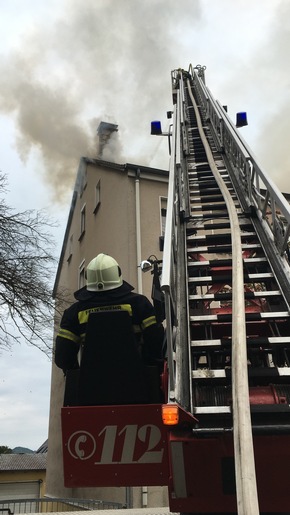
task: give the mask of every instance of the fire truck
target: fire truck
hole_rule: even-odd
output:
[[[205,81],[205,66],[190,66],[188,70],[178,69],[171,73],[173,104],[169,131],[170,159],[167,211],[162,263],[161,290],[164,306],[167,350],[162,383],[163,397],[148,404],[128,404],[89,406],[66,406],[62,408],[63,453],[65,486],[71,487],[167,485],[170,511],[185,514],[228,514],[251,515],[290,514],[290,275],[288,243],[290,230],[290,207],[285,197],[262,169],[223,105],[214,98]],[[240,113],[237,125],[245,123],[245,113]],[[161,127],[155,124],[156,133],[162,134]]]

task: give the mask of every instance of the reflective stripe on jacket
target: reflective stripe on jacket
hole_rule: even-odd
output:
[[[55,362],[57,366],[64,369],[75,368],[77,365],[77,355],[80,345],[84,343],[86,335],[86,327],[90,313],[108,311],[112,312],[112,318],[114,311],[125,310],[131,316],[133,329],[136,335],[143,333],[143,335],[150,332],[150,340],[147,346],[147,352],[148,356],[154,353],[154,358],[158,359],[161,355],[161,351],[163,339],[163,328],[157,325],[154,309],[151,303],[145,296],[128,291],[125,291],[123,295],[117,295],[115,290],[105,292],[92,294],[90,298],[82,299],[76,302],[65,311],[62,318],[59,331],[56,338],[55,357]]]

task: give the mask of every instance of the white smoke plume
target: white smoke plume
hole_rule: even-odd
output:
[[[70,196],[80,156],[96,157],[97,153],[95,140],[97,127],[101,120],[117,124],[119,129],[106,151],[106,158],[120,163],[131,162],[164,168],[168,166],[167,138],[150,138],[150,120],[161,119],[165,131],[167,127],[166,112],[172,108],[170,71],[180,67],[187,68],[189,63],[207,65],[206,80],[215,97],[228,106],[232,119],[237,110],[248,111],[249,127],[244,130],[243,135],[257,155],[258,159],[281,189],[288,190],[289,157],[287,149],[290,132],[288,55],[290,27],[290,6],[288,0],[220,0],[216,2],[209,0],[97,0],[60,0],[61,7],[56,15],[40,23],[24,27],[19,41],[7,55],[2,55],[0,67],[0,111],[15,119],[17,131],[17,149],[23,160],[36,150],[41,158],[40,169],[54,199],[59,201]]]
[[[164,114],[171,108],[170,81],[171,66],[179,65],[175,49],[175,36],[179,6],[174,0],[151,0],[144,2],[133,0],[64,0],[63,5],[63,15],[52,25],[42,25],[25,34],[19,46],[4,59],[0,68],[0,111],[14,116],[17,129],[17,149],[24,161],[33,149],[38,149],[44,165],[44,179],[50,185],[55,200],[60,200],[71,191],[79,158],[83,155],[96,158],[97,152],[94,139],[99,120],[110,121],[119,125],[119,131],[111,141],[112,147],[106,150],[106,158],[119,162],[133,161],[148,165],[153,143],[146,149],[146,139],[150,140],[150,120]],[[199,1],[184,0],[184,4],[189,14],[188,29],[195,26],[200,16]],[[91,121],[93,117],[98,120],[93,129]],[[162,89],[166,94],[160,96]]]
[[[261,51],[260,56],[263,60],[266,73],[261,78],[260,82],[261,90],[266,90],[267,94],[264,104],[265,113],[260,128],[258,136],[258,149],[262,162],[275,182],[283,192],[290,193],[290,185],[289,181],[290,169],[290,155],[289,150],[290,128],[290,79],[288,61],[289,57],[290,39],[290,6],[289,2],[282,2],[277,10],[276,16],[273,20],[272,29],[269,42]]]
[[[227,65],[222,69],[220,74],[224,79],[219,87],[219,99],[232,108],[231,117],[235,122],[235,113],[239,111],[247,111],[249,127],[241,129],[241,134],[249,145],[262,168],[274,181],[281,191],[290,193],[289,177],[290,169],[289,141],[290,135],[290,79],[288,63],[288,50],[290,46],[290,4],[288,0],[274,0],[263,2],[258,1],[250,3],[246,0],[234,2],[231,7],[229,0],[224,0],[223,5],[227,4],[228,8],[236,11],[236,17],[232,15],[230,19],[232,26],[232,40],[228,39],[231,51],[227,53]],[[216,89],[209,83],[210,88],[216,95]],[[244,2],[244,15],[241,8]],[[220,26],[220,18],[216,22]],[[226,10],[222,13],[226,17]]]

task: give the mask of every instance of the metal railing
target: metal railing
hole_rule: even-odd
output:
[[[286,301],[290,307],[290,293],[289,289],[290,275],[290,252],[289,248],[290,228],[290,207],[288,202],[275,184],[260,167],[253,153],[236,128],[222,105],[215,99],[210,91],[206,86],[203,79],[191,66],[194,82],[194,86],[205,111],[212,128],[212,133],[218,148],[222,151],[227,161],[227,167],[245,213],[250,214],[254,225],[276,276],[279,282]]]
[[[215,100],[212,94],[197,74],[195,74],[195,81],[201,101],[214,130],[216,138],[227,157],[231,165],[235,177],[243,191],[249,209],[253,207],[260,213],[262,219],[266,221],[272,233],[274,241],[280,254],[284,253],[287,247],[290,234],[290,207],[288,202],[273,181],[263,172],[251,150],[240,134],[236,130],[234,125],[221,104]]]
[[[177,107],[175,104],[173,114],[173,122],[172,141],[169,174],[169,179],[166,222],[164,242],[162,275],[161,284],[161,288],[164,294],[166,321],[167,355],[169,374],[169,399],[174,399],[175,378],[174,361],[173,357],[174,351],[174,339],[175,333],[174,329],[176,316],[176,275],[175,270],[177,242],[176,226],[175,222],[176,218],[176,166],[177,114]]]
[[[23,513],[40,513],[63,512],[98,510],[110,509],[115,510],[124,508],[124,505],[120,503],[107,501],[86,499],[60,498],[29,498],[27,499],[16,499],[0,500],[0,513],[11,515]]]
[[[169,376],[169,401],[177,400],[186,409],[189,405],[189,392],[191,385],[186,363],[186,357],[187,349],[183,346],[175,345],[180,338],[185,339],[187,332],[187,322],[182,311],[186,293],[181,290],[180,284],[185,284],[186,260],[184,253],[184,222],[190,217],[189,195],[187,166],[185,156],[189,154],[187,127],[188,123],[185,102],[183,75],[182,70],[174,70],[172,74],[172,80],[174,101],[171,156],[170,158],[167,212],[164,243],[161,288],[164,294],[166,319],[166,330]],[[181,372],[175,365],[177,358],[184,364]],[[182,381],[178,381],[177,374],[182,373]],[[177,346],[179,355],[175,355]]]

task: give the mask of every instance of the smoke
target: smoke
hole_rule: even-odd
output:
[[[41,159],[43,178],[50,188],[54,200],[62,201],[71,192],[80,156],[97,157],[97,148],[95,142],[97,126],[100,120],[108,121],[118,124],[119,130],[106,150],[106,159],[120,162],[133,161],[143,164],[160,165],[152,150],[157,145],[149,140],[150,120],[159,117],[171,108],[170,70],[179,66],[179,52],[183,44],[181,36],[178,46],[174,37],[183,30],[191,31],[197,24],[201,16],[199,0],[184,0],[183,5],[187,13],[187,20],[177,21],[180,14],[180,5],[173,0],[117,0],[63,0],[63,13],[56,21],[34,27],[23,33],[21,43],[4,58],[0,67],[0,111],[14,117],[17,130],[17,149],[24,162],[36,149]],[[93,128],[92,119],[97,122]]]
[[[50,186],[55,197],[59,199],[65,191],[67,184],[71,182],[73,170],[77,168],[77,159],[88,150],[90,138],[89,133],[79,121],[80,117],[80,105],[77,98],[65,87],[56,88],[47,84],[37,77],[37,69],[32,67],[30,59],[23,55],[16,54],[9,57],[9,65],[2,65],[0,83],[1,87],[0,106],[2,112],[13,113],[17,128],[17,147],[19,154],[25,163],[32,149],[39,150],[43,163],[45,178]]]
[[[42,21],[24,26],[19,41],[8,54],[2,57],[0,65],[0,112],[14,118],[17,134],[17,149],[24,162],[35,151],[39,157],[39,172],[50,189],[52,198],[60,202],[70,197],[80,156],[97,157],[96,130],[101,120],[117,124],[119,129],[106,149],[104,158],[120,163],[131,162],[164,168],[168,166],[167,138],[150,138],[150,120],[161,119],[164,131],[169,127],[166,112],[172,108],[170,73],[173,69],[199,63],[207,66],[206,76],[207,82],[215,97],[229,106],[229,113],[247,110],[249,126],[243,130],[243,135],[257,155],[259,161],[281,189],[287,190],[287,177],[290,164],[287,139],[290,132],[290,81],[287,64],[290,35],[290,6],[288,0],[222,0],[215,2],[208,0],[145,0],[60,0],[58,14]]]
[[[247,111],[249,127],[241,129],[242,135],[250,146],[262,168],[274,181],[281,191],[290,193],[289,180],[290,164],[289,145],[288,141],[290,136],[290,78],[288,66],[288,49],[290,45],[290,3],[286,0],[271,0],[270,4],[255,2],[253,6],[254,10],[250,8],[251,16],[247,21],[241,18],[237,37],[244,36],[239,48],[232,40],[233,48],[238,49],[236,55],[230,54],[229,66],[221,73],[226,75],[226,79],[219,88],[223,98],[222,102],[227,103],[232,110],[231,117],[235,121],[235,113],[239,111]],[[255,33],[256,39],[250,36]],[[250,13],[245,8],[246,15]]]
[[[264,63],[266,72],[262,78],[261,83],[261,88],[266,90],[265,103],[264,102],[265,115],[262,121],[261,128],[258,138],[258,150],[264,166],[281,190],[290,193],[289,181],[290,167],[289,141],[290,135],[290,78],[288,65],[290,41],[290,3],[283,1],[277,10],[276,16],[273,20],[271,35],[269,43],[263,50],[260,55]]]

